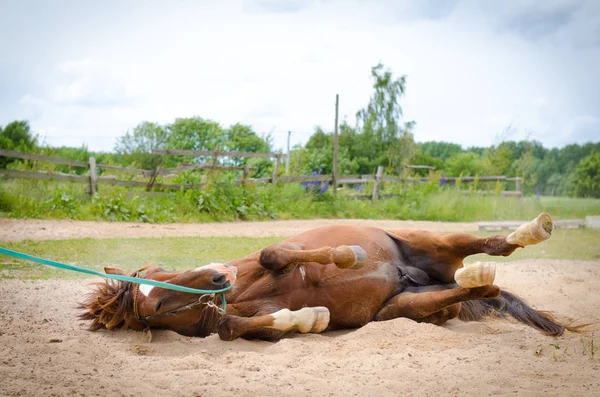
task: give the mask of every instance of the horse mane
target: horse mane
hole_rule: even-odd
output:
[[[95,287],[93,291],[85,296],[84,301],[79,304],[77,308],[85,311],[78,316],[82,320],[92,320],[89,330],[96,331],[103,328],[110,330],[117,329],[127,329],[133,319],[133,298],[131,290],[131,282],[108,279],[106,280],[92,283]],[[151,266],[147,265],[128,275],[135,277]]]

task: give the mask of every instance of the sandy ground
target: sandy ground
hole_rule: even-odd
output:
[[[387,229],[402,229],[425,230],[444,232],[472,232],[478,230],[478,223],[454,223],[419,221],[361,220],[346,219],[340,220],[300,220],[245,222],[153,224],[141,223],[107,222],[76,221],[70,220],[34,220],[0,219],[0,241],[44,240],[82,238],[115,238],[158,237],[219,236],[260,237],[280,236],[287,237],[319,226],[335,224],[354,224],[379,227]]]
[[[275,343],[240,340],[222,343],[215,334],[205,339],[183,337],[168,331],[154,331],[151,343],[143,332],[88,332],[85,323],[77,319],[74,307],[88,290],[88,280],[0,280],[0,395],[15,396],[62,395],[109,396],[379,396],[472,396],[495,395],[544,396],[597,396],[600,389],[600,309],[600,262],[552,260],[526,260],[498,265],[497,284],[521,295],[537,309],[551,310],[563,321],[594,322],[587,334],[567,333],[561,338],[547,337],[532,329],[509,320],[491,320],[481,323],[464,323],[454,319],[443,327],[417,323],[404,319],[369,324],[361,329],[315,335],[298,335]],[[134,236],[136,231],[164,233],[176,233],[166,226],[130,229],[128,225],[97,225],[90,232],[79,222],[2,221],[0,240],[7,240],[6,225],[27,238],[112,237],[119,235]],[[206,225],[187,225],[182,235],[206,235]],[[247,235],[264,235],[265,231],[247,224]],[[79,228],[79,234],[56,229],[56,225],[72,226]],[[233,230],[233,224],[209,225],[211,229]],[[298,232],[303,223],[284,223],[284,227]]]

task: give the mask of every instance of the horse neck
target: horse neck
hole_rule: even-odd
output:
[[[244,298],[248,298],[247,294],[254,283],[260,280],[263,276],[266,270],[259,264],[259,253],[255,253],[248,256],[228,262],[231,265],[236,266],[238,270],[236,280],[234,287],[230,293],[226,295],[227,301],[229,303],[235,304],[239,296],[243,296]]]

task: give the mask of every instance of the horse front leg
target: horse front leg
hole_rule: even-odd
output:
[[[267,269],[276,271],[284,269],[290,266],[294,266],[299,263],[316,263],[324,265],[333,264],[342,269],[357,269],[361,267],[367,259],[367,255],[364,249],[355,245],[351,246],[343,245],[336,247],[327,246],[312,250],[305,250],[303,245],[299,243],[284,243],[277,245],[270,246],[260,250],[259,262],[261,266]]]
[[[330,318],[330,311],[325,307],[306,307],[299,310],[293,311],[286,309],[282,309],[270,314],[247,317],[229,315],[222,318],[217,325],[217,329],[219,336],[222,340],[230,341],[240,337],[248,337],[262,339],[279,339],[289,333],[298,331],[302,333],[319,333],[325,330],[329,324]]]

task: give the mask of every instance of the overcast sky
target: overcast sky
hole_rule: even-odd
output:
[[[224,127],[236,122],[250,124],[258,133],[272,133],[276,148],[284,148],[288,130],[292,131],[292,143],[305,143],[316,125],[333,131],[335,94],[340,94],[340,117],[354,125],[356,111],[367,104],[371,91],[370,67],[381,61],[397,75],[407,75],[407,95],[401,101],[406,121],[416,120],[416,141],[440,140],[459,143],[466,147],[496,144],[509,125],[513,125],[505,139],[539,139],[546,147],[600,140],[600,0],[491,1],[445,0],[412,1],[288,0],[159,1],[0,1],[0,125],[24,118],[51,145],[87,146],[94,150],[112,150],[116,138],[142,121],[168,123],[179,117],[199,116],[219,121]]]

